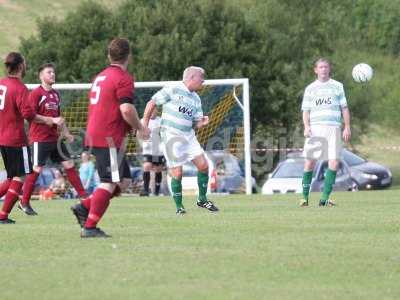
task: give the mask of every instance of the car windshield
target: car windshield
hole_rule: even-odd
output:
[[[302,178],[303,174],[304,165],[304,161],[300,160],[295,160],[289,159],[281,164],[273,175],[272,177],[275,178]]]
[[[343,159],[350,167],[353,166],[359,165],[366,162],[366,160],[351,152],[347,150],[343,150],[342,153],[342,157]]]

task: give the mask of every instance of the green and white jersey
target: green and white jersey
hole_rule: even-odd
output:
[[[189,91],[185,85],[182,83],[175,86],[168,86],[163,88],[152,97],[158,107],[162,106],[161,125],[161,131],[187,136],[194,135],[193,122],[199,120],[203,117],[203,113],[201,104],[201,100],[197,93]]]
[[[347,107],[347,102],[344,91],[343,84],[332,79],[327,80],[329,81],[323,82],[317,80],[306,87],[303,98],[302,107],[302,111],[310,111],[310,125],[320,125],[341,126],[342,118],[342,108]]]

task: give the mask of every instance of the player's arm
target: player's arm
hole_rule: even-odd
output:
[[[204,116],[203,113],[201,102],[200,98],[198,98],[196,110],[194,118],[196,128],[199,129],[209,124],[209,120],[208,116]]]
[[[312,99],[312,96],[308,87],[306,87],[303,97],[301,108],[303,112],[302,115],[304,130],[304,137],[311,137],[310,117],[310,112],[312,107],[311,103]]]
[[[130,125],[133,130],[137,130],[138,131],[138,135],[143,139],[147,139],[148,138],[150,133],[148,128],[145,126],[143,126],[138,116],[136,109],[133,104],[128,103],[124,103],[120,105],[120,109],[123,119]]]
[[[148,127],[149,121],[153,112],[156,108],[156,104],[154,100],[152,98],[151,100],[147,102],[144,112],[143,117],[143,125],[147,127]]]
[[[341,87],[339,97],[340,104],[343,118],[344,126],[342,137],[343,136],[343,141],[347,142],[349,141],[351,137],[350,120],[350,112],[347,103],[347,98],[346,100],[344,89],[342,85]]]
[[[304,137],[310,137],[311,135],[310,118],[310,111],[308,110],[304,110],[302,115],[304,130]]]
[[[42,123],[51,126],[55,124],[61,124],[63,123],[63,119],[57,119],[40,115],[38,115],[34,109],[32,107],[30,103],[30,98],[28,90],[27,89],[20,92],[22,93],[16,98],[16,103],[20,112],[24,119],[25,119],[31,122]]]
[[[70,132],[65,122],[60,126],[59,125],[59,130],[61,134],[61,136],[65,137],[68,142],[71,143],[74,141],[74,137]]]
[[[126,123],[128,123],[132,129],[138,130],[142,130],[144,128],[143,127],[138,116],[136,109],[133,104],[129,103],[123,103],[119,105],[122,116]]]
[[[343,138],[344,141],[347,142],[349,141],[351,137],[350,120],[351,120],[350,113],[348,107],[343,107],[342,110],[343,119],[344,123]]]

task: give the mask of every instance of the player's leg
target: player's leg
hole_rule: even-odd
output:
[[[327,140],[328,147],[327,151],[328,157],[328,168],[325,174],[324,182],[323,191],[320,201],[320,206],[333,206],[335,205],[333,201],[329,199],[331,193],[333,189],[333,186],[336,180],[336,175],[339,164],[339,159],[342,146],[341,135],[341,131],[339,127],[327,126],[325,135]]]
[[[121,181],[122,176],[118,161],[117,149],[113,148],[92,148],[93,153],[96,158],[96,166],[101,182],[89,199],[90,203],[86,203],[87,199],[76,205],[70,208],[76,217],[78,222],[82,226],[81,237],[84,238],[107,237],[109,236],[98,228],[97,225],[105,213],[109,205],[111,199],[114,195],[117,185]]]
[[[5,197],[2,208],[0,212],[0,224],[10,224],[15,223],[15,221],[11,219],[8,218],[8,216],[16,202],[17,202],[23,183],[23,179],[20,177],[12,177],[11,180],[9,188],[5,196]]]
[[[105,213],[109,205],[114,192],[117,185],[116,183],[109,183],[103,182],[99,184],[99,185],[91,196],[91,203],[86,222],[83,227],[81,233],[81,238],[104,237],[109,237],[106,233],[97,227],[97,225]]]
[[[1,198],[5,195],[8,190],[9,186],[11,182],[11,179],[7,178],[1,183],[0,184],[0,198]]]
[[[30,200],[37,180],[42,170],[45,165],[48,158],[50,156],[51,150],[49,147],[48,143],[33,142],[32,147],[32,151],[33,171],[27,175],[24,181],[23,190],[23,195],[18,207],[28,215],[35,215],[37,214],[32,208],[30,204]]]
[[[11,180],[7,193],[6,193],[2,208],[0,212],[0,224],[11,224],[16,222],[8,218],[8,216],[15,204],[18,199],[23,183],[23,177],[28,174],[32,171],[32,166],[29,155],[29,148],[25,147],[1,147],[1,151],[3,159],[6,169],[7,173],[7,178]]]
[[[76,191],[79,197],[84,199],[88,196],[82,184],[81,180],[77,171],[75,167],[74,162],[71,158],[69,153],[64,143],[63,142],[59,144],[55,144],[55,147],[51,153],[50,157],[53,162],[61,163],[65,171],[68,180]]]
[[[302,181],[303,195],[303,199],[300,200],[300,206],[308,206],[309,197],[313,171],[315,166],[315,160],[309,159],[305,159],[303,177]]]
[[[173,198],[177,209],[176,213],[179,215],[185,214],[186,212],[182,203],[182,167],[188,160],[188,143],[185,137],[167,133],[168,132],[161,132],[162,144],[162,149],[166,162],[168,169],[169,174],[171,178],[171,189]]]
[[[23,188],[23,193],[22,198],[18,205],[18,208],[24,212],[25,214],[33,216],[33,215],[37,215],[37,213],[31,206],[30,201],[35,185],[36,182],[43,168],[44,167],[38,166],[34,167],[33,166],[33,171],[25,177]]]
[[[160,156],[157,158],[157,162],[153,163],[153,170],[155,173],[155,191],[154,193],[157,197],[159,194],[162,181],[162,172],[163,168],[162,161],[163,156]]]
[[[205,208],[212,212],[216,212],[220,210],[214,205],[215,204],[208,199],[207,198],[207,193],[209,177],[208,172],[208,162],[204,154],[204,153],[197,156],[192,160],[193,164],[197,167],[198,170],[197,179],[199,191],[199,195],[197,201],[197,205],[200,207]]]
[[[114,197],[120,196],[120,194],[126,192],[132,182],[132,178],[128,162],[127,161],[125,156],[124,156],[120,164],[120,174],[122,174],[122,178],[121,182],[117,185],[114,191],[113,196]]]
[[[331,193],[333,188],[334,182],[335,184],[337,169],[339,164],[338,160],[333,159],[328,161],[328,168],[325,174],[324,182],[323,191],[319,205],[322,206],[331,206],[335,205],[333,201],[329,199]]]
[[[152,155],[144,155],[143,170],[143,190],[140,194],[140,196],[149,196],[149,190],[150,178],[150,174],[152,167]]]
[[[186,212],[183,205],[182,196],[182,166],[178,166],[176,167],[172,167],[168,170],[171,177],[171,189],[174,202],[175,202],[177,211],[175,212],[178,214],[185,214]]]

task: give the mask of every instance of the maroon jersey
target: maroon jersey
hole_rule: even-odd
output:
[[[2,146],[19,147],[27,145],[27,141],[24,126],[24,119],[30,121],[35,117],[35,113],[29,104],[28,100],[29,92],[27,88],[20,79],[13,77],[7,77],[0,80],[0,145]]]
[[[59,94],[56,90],[52,89],[50,91],[46,91],[42,86],[40,86],[33,90],[32,90],[29,96],[29,102],[33,110],[38,114],[43,116],[52,117],[60,117],[60,98]],[[54,125],[51,127],[45,124],[40,124],[31,121],[29,131],[29,143],[38,142],[56,142],[59,136],[57,125]]]
[[[85,142],[86,146],[99,147],[120,147],[124,138],[130,127],[124,120],[120,111],[121,98],[126,101],[133,102],[133,98],[134,82],[133,78],[127,71],[123,71],[120,67],[111,65],[98,74],[93,82],[89,96],[89,105],[88,112],[87,129]]]

